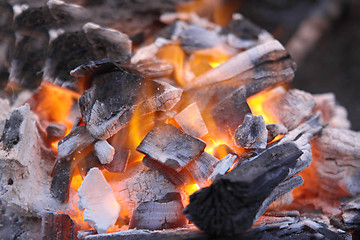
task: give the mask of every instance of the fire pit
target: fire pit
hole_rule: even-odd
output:
[[[82,1],[79,5],[51,0],[43,5],[0,4],[3,24],[13,22],[13,26],[5,29],[0,42],[4,53],[2,71],[8,70],[9,74],[0,104],[2,111],[0,115],[0,179],[1,239],[210,239],[353,239],[359,230],[360,133],[352,131],[344,108],[337,104],[333,93],[315,95],[289,87],[297,66],[284,47],[267,32],[237,13],[221,26],[191,12],[201,1],[180,4],[177,12],[171,11],[174,3],[159,8],[164,10],[158,19],[149,21],[139,14],[146,10],[128,10],[139,19],[129,23],[134,29],[124,25],[124,16],[114,15],[117,2],[105,4],[95,1]]]

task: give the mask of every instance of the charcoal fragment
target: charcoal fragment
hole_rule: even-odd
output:
[[[236,129],[234,136],[235,142],[239,147],[243,147],[246,149],[255,149],[253,148],[265,149],[266,147],[268,132],[262,115],[254,116],[251,114],[247,114],[244,119],[243,123]]]

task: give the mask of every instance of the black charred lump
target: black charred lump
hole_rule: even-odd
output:
[[[5,126],[0,141],[1,142],[3,143],[4,149],[10,149],[20,141],[20,127],[23,122],[24,119],[22,114],[17,110],[14,110],[9,119],[6,120]]]

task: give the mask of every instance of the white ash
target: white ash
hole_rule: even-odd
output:
[[[10,110],[10,104],[8,100],[0,98],[0,107],[1,111],[0,112],[0,138],[3,132],[7,116]]]
[[[108,164],[112,162],[115,153],[115,149],[105,140],[101,140],[103,141],[98,141],[94,144],[94,148],[95,154],[98,158],[101,163],[104,164]]]
[[[120,210],[120,206],[117,202],[113,191],[110,186],[107,182],[102,173],[98,168],[92,168],[84,179],[78,191],[79,199],[79,210],[85,210],[83,213],[84,221],[88,222],[91,226],[95,228],[98,233],[106,233],[109,227],[114,225],[118,217]]]

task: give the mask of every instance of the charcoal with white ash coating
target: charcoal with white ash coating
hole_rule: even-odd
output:
[[[265,149],[266,147],[268,135],[268,131],[266,127],[265,122],[262,115],[254,116],[251,114],[246,114],[243,122],[236,130],[234,134],[235,142],[239,147],[243,147],[246,149],[255,149],[253,148]]]
[[[94,71],[92,66],[88,68],[84,67],[77,68],[72,74],[81,77],[85,71],[90,72],[89,81],[92,81],[92,87],[86,90],[79,100],[80,109],[87,129],[95,138],[103,140],[107,139],[115,134],[128,124],[136,107],[138,107],[139,117],[158,111],[165,111],[171,109],[179,100],[183,90],[174,87],[167,83],[157,80],[145,79],[143,76],[136,73],[129,72],[110,61],[100,61],[95,67]],[[105,64],[107,69],[112,68],[109,72],[102,72]],[[79,70],[80,75],[76,74]]]
[[[153,201],[144,202],[140,203],[138,207],[134,210],[129,223],[129,229],[145,229],[156,230],[174,228],[182,227],[187,224],[187,220],[182,212],[184,207],[182,203],[180,194],[176,192],[172,192],[165,195],[165,197],[161,199]]]
[[[215,31],[211,31],[196,25],[190,25],[179,35],[180,41],[180,43],[182,47],[187,53],[191,53],[197,50],[204,49],[206,49],[214,47],[218,44],[220,43],[220,37]]]
[[[224,175],[231,167],[234,163],[237,158],[237,155],[228,154],[228,155],[221,159],[217,162],[213,171],[209,177],[208,176],[208,180],[214,180],[216,177]]]
[[[219,160],[217,158],[206,152],[203,152],[200,156],[186,165],[186,168],[189,172],[195,181],[199,186],[200,187],[205,187],[209,185],[210,181],[208,180],[210,176],[213,172],[215,168],[216,164],[218,164]]]
[[[358,196],[353,197],[345,202],[340,206],[340,210],[342,211],[341,217],[345,227],[348,230],[359,230],[360,228],[360,195],[356,195]]]
[[[245,162],[227,174],[223,176],[216,178],[211,186],[201,189],[190,196],[190,203],[184,210],[186,217],[201,229],[212,235],[225,235],[229,236],[242,233],[251,227],[262,204],[275,188],[287,178],[290,168],[295,166],[297,159],[302,155],[302,151],[297,148],[295,144],[289,142],[270,148],[254,158]]]
[[[282,124],[266,124],[266,128],[268,131],[267,141],[268,143],[272,141],[279,135],[284,135],[288,133],[288,131],[286,127]]]
[[[75,238],[75,226],[73,221],[70,217],[70,216],[64,213],[49,212],[45,212],[42,216],[41,233],[41,239],[44,240],[63,240],[61,239],[74,240]]]
[[[66,133],[66,126],[60,123],[52,122],[46,127],[47,138],[47,142],[50,143],[58,141],[65,137]]]
[[[171,124],[167,124],[158,122],[154,127],[145,137],[142,141],[137,148],[137,152],[138,151],[147,155],[167,167],[179,172],[192,160],[199,156],[204,150],[206,145],[202,140],[193,137],[183,132]]]

